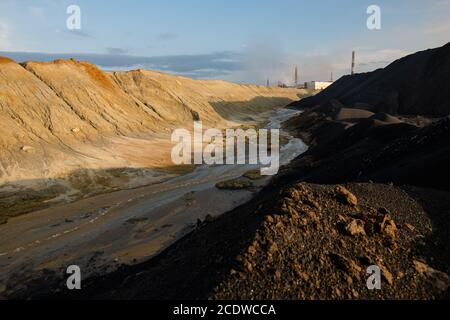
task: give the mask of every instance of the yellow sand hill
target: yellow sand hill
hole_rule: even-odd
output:
[[[168,139],[173,128],[190,126],[195,118],[201,120],[208,126],[224,127],[234,121],[246,120],[253,114],[286,104],[299,98],[303,91],[294,89],[269,88],[251,85],[241,85],[220,81],[195,80],[152,71],[140,70],[125,72],[103,72],[90,63],[71,60],[58,60],[46,63],[30,62],[18,64],[8,58],[0,58],[0,185],[61,177],[81,168],[97,169],[112,168],[138,168],[161,167],[169,165],[170,143]]]

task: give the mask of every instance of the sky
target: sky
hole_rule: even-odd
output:
[[[308,0],[167,0],[163,1],[143,0],[0,0],[0,55],[11,57],[17,61],[32,60],[46,61],[58,58],[72,58],[91,61],[106,70],[154,69],[195,78],[222,79],[237,82],[265,84],[268,78],[273,85],[280,81],[289,84],[293,82],[295,65],[299,66],[300,82],[313,80],[328,81],[332,71],[335,79],[350,72],[351,50],[357,51],[357,72],[366,72],[382,67],[397,59],[414,52],[443,45],[450,41],[450,0]],[[378,5],[381,10],[381,30],[368,30],[366,22],[369,16],[366,9],[371,5]],[[66,23],[69,16],[66,9],[71,5],[77,5],[81,11],[81,29],[69,30]]]

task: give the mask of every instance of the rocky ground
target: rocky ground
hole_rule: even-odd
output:
[[[293,135],[300,137],[311,147],[308,151],[280,170],[279,174],[251,201],[215,219],[210,216],[192,232],[149,261],[132,266],[125,266],[110,274],[99,274],[83,282],[83,291],[67,296],[64,279],[48,275],[22,293],[18,292],[15,298],[148,299],[444,299],[450,298],[450,224],[448,219],[450,212],[450,123],[447,93],[441,90],[432,99],[428,90],[419,91],[417,83],[427,82],[425,88],[438,84],[448,88],[447,68],[450,56],[448,44],[442,48],[423,52],[400,60],[383,70],[341,79],[317,96],[291,105],[304,110],[302,114],[290,120],[286,125]],[[367,285],[367,267],[378,265],[382,274],[381,290],[368,290]],[[222,187],[232,188],[239,184],[233,180]],[[417,67],[409,69],[406,81],[403,73],[412,64]]]
[[[59,298],[167,299],[429,299],[449,298],[450,258],[448,250],[450,198],[448,192],[412,187],[400,187],[370,183],[355,183],[344,185],[320,185],[300,183],[287,188],[263,192],[257,199],[215,220],[210,218],[198,226],[197,230],[181,240],[154,259],[134,267],[124,267],[115,273],[87,280],[80,295],[64,297],[63,280],[46,295],[38,290],[30,297]],[[367,268],[372,265],[380,266],[382,273],[382,290],[367,290]]]
[[[431,266],[448,272],[448,256],[445,249],[448,242],[448,232],[439,239],[432,237],[433,224],[421,204],[408,194],[424,195],[426,190],[404,190],[391,186],[372,184],[354,184],[347,186],[352,192],[342,186],[298,184],[285,191],[277,206],[278,213],[265,215],[255,234],[253,241],[237,258],[237,265],[212,293],[210,297],[221,299],[408,299],[443,298],[450,283],[450,277],[445,273],[438,271]],[[380,266],[382,273],[382,289],[372,291],[367,288],[367,268],[371,265]],[[438,197],[426,199],[439,205],[443,215],[449,207],[448,194],[443,193]],[[274,209],[262,207],[256,214],[263,214]]]

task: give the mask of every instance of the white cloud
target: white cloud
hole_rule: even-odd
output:
[[[243,70],[236,71],[231,73],[227,76],[219,76],[227,80],[250,82],[256,82],[260,84],[265,84],[268,78],[273,86],[279,81],[290,85],[294,83],[294,74],[295,66],[299,67],[299,83],[312,80],[325,81],[329,81],[332,72],[334,80],[346,74],[350,74],[351,62],[351,55],[352,47],[314,48],[307,52],[289,54],[284,50],[282,44],[273,40],[269,41],[247,44],[243,54]],[[356,72],[367,72],[384,67],[396,60],[405,56],[413,52],[403,49],[363,46],[353,47],[356,52]]]
[[[299,82],[315,80],[322,81],[329,81],[332,72],[335,80],[341,76],[350,73],[351,63],[351,50],[345,50],[336,48],[329,51],[316,51],[302,55],[301,54],[282,57],[284,62],[278,64],[279,68],[276,70],[276,74],[274,80],[280,80],[288,84],[292,84],[294,80],[294,69],[296,65],[299,67]],[[356,72],[366,72],[387,66],[394,61],[411,53],[405,50],[390,48],[377,49],[373,48],[355,48],[356,54]]]

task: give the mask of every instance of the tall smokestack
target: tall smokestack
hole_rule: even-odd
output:
[[[354,75],[355,73],[355,51],[352,51],[352,60],[351,71],[351,75]]]
[[[298,66],[295,67],[295,72],[294,76],[295,80],[295,86],[299,85],[298,84]]]
[[[270,82],[268,78],[267,81],[267,85],[265,86],[269,87],[270,86]]]

